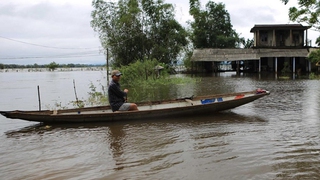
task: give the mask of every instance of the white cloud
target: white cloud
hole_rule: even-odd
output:
[[[90,0],[85,4],[81,1],[68,1],[68,3],[64,3],[65,1],[16,1],[6,3],[0,2],[0,24],[3,24],[0,28],[0,36],[6,38],[0,38],[0,63],[34,64],[32,63],[45,64],[54,61],[60,63],[84,63],[88,64],[95,63],[104,63],[105,57],[100,53],[99,49],[101,45],[97,36],[90,25],[92,8]],[[64,55],[69,58],[56,58]],[[58,47],[56,48],[48,48],[50,47]]]

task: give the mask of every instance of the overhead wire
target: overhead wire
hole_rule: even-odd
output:
[[[101,54],[82,54],[80,55],[71,55],[67,56],[65,55],[49,56],[38,56],[22,57],[0,57],[0,59],[36,59],[51,58],[55,59],[56,58],[77,58],[86,57],[90,57],[105,56]]]
[[[29,45],[41,47],[45,48],[60,49],[99,49],[99,47],[93,48],[86,48],[88,47],[83,48],[79,47],[81,48],[77,47],[79,48],[71,48],[59,47],[49,46],[37,44],[26,42],[18,40],[5,37],[1,36],[0,37],[1,38],[12,41],[21,43]]]
[[[86,50],[93,49],[98,49],[99,53],[98,51],[97,54],[94,54],[90,55],[90,56],[103,56],[105,55],[100,53],[101,49],[101,47],[93,48],[86,48],[88,47],[82,48],[74,48],[58,47],[43,45],[32,43],[27,42],[14,39],[6,37],[0,35],[0,39],[1,38],[8,40],[25,44],[29,45],[36,46],[44,48],[58,49],[71,50],[75,50],[88,49]],[[83,57],[87,57],[89,56],[88,54],[83,54],[83,56],[79,53],[78,52],[76,56],[72,56],[66,57],[68,55],[61,55],[45,56],[41,57],[41,56],[20,57],[0,57],[0,59],[24,59],[41,58],[66,58]],[[114,44],[120,44],[124,42],[132,39],[139,36],[140,35],[134,35],[134,36],[116,43]],[[60,56],[64,56],[65,57],[60,57]],[[92,53],[94,53],[93,51]]]
[[[32,59],[51,58],[72,58],[91,57],[103,56],[105,55],[100,53],[101,49],[100,47],[93,48],[83,47],[85,48],[80,47],[74,48],[58,47],[42,45],[38,44],[32,43],[27,42],[14,39],[5,37],[4,36],[0,36],[0,38],[16,42],[34,46],[45,48],[57,49],[66,50],[89,50],[91,51],[76,52],[65,54],[42,56],[29,56],[11,57],[0,57],[0,59]]]

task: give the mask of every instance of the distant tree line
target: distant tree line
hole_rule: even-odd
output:
[[[101,67],[106,65],[102,65],[86,64],[75,64],[71,63],[67,64],[58,64],[54,62],[49,63],[51,64],[44,64],[40,65],[36,63],[32,65],[29,64],[29,65],[10,64],[4,64],[0,63],[0,69],[15,69],[32,68],[47,68],[54,67],[54,69],[57,68],[73,68],[90,67]]]

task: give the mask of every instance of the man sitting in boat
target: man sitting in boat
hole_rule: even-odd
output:
[[[108,88],[108,92],[109,102],[113,112],[118,111],[133,111],[138,110],[137,105],[134,103],[127,103],[126,100],[128,89],[121,90],[119,82],[122,74],[119,70],[113,70],[111,73],[111,77],[112,79],[110,83]]]

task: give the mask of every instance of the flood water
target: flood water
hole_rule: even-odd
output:
[[[168,94],[168,98],[173,98],[194,95],[201,95],[252,90],[259,88],[268,89],[271,94],[246,105],[227,111],[208,116],[201,115],[193,117],[160,119],[126,122],[90,124],[44,125],[15,119],[13,120],[0,116],[0,179],[12,180],[57,179],[163,179],[235,179],[240,180],[257,179],[320,179],[320,122],[319,118],[320,106],[320,80],[315,80],[292,78],[284,80],[276,78],[272,75],[243,75],[237,76],[232,73],[223,73],[203,76],[197,83],[174,87]],[[75,99],[73,79],[76,83],[76,89],[79,99],[86,98],[90,83],[97,85],[105,83],[105,72],[99,71],[70,71],[66,72],[0,72],[0,110],[37,110],[39,106],[37,86],[40,87],[42,109],[53,109],[57,103],[62,106]]]

